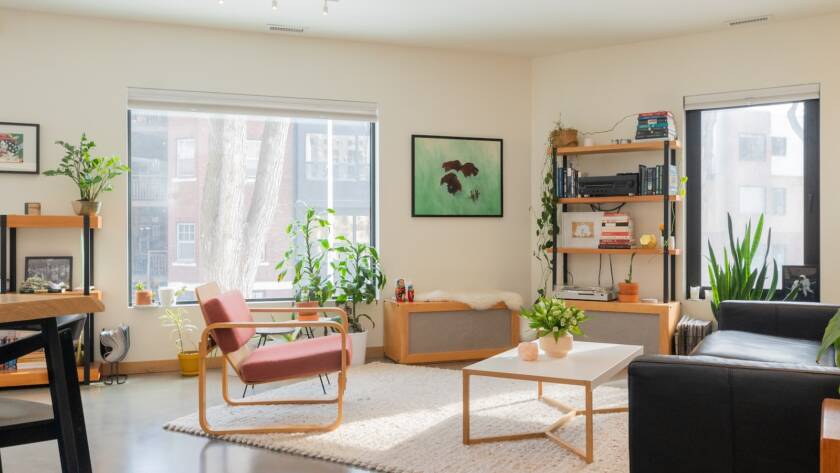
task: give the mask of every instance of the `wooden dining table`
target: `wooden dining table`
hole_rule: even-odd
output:
[[[26,430],[5,424],[0,431],[0,447],[24,443],[27,436],[36,442],[45,438],[55,438],[58,443],[63,473],[88,473],[92,470],[77,371],[75,361],[72,335],[69,330],[60,330],[57,318],[66,315],[95,313],[104,311],[104,305],[94,297],[78,295],[32,294],[0,294],[0,330],[40,327],[40,333],[18,342],[0,346],[0,357],[6,359],[23,355],[23,351],[44,348],[52,406],[53,421],[29,422],[23,420]],[[3,432],[13,432],[16,438],[2,438],[11,436]],[[92,351],[93,346],[84,348]]]

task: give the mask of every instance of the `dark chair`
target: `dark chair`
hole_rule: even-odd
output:
[[[65,445],[74,445],[84,452],[74,452],[74,458],[88,457],[86,436],[84,432],[62,432],[56,421],[52,405],[13,399],[1,399],[0,404],[0,448],[52,440],[58,440],[62,464],[66,465]],[[85,314],[55,318],[65,358],[73,359],[74,348],[73,341],[78,339],[86,319]],[[45,339],[40,332],[17,341],[0,346],[0,363],[15,359],[45,347]],[[42,330],[39,324],[18,323],[0,325],[1,330]],[[70,442],[64,436],[80,436],[85,438],[75,438]],[[55,395],[55,389],[51,386],[51,394]],[[0,473],[3,466],[0,462]],[[75,378],[71,381],[78,382]]]
[[[629,394],[629,448],[631,473],[819,473],[819,458],[821,404],[824,398],[837,397],[840,384],[840,368],[836,367],[833,352],[817,363],[816,353],[825,328],[839,306],[823,304],[727,301],[720,304],[719,330],[705,339],[690,356],[642,356],[630,364],[628,372]]]

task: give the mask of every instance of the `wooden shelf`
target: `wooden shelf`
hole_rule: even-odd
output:
[[[660,255],[664,254],[666,250],[659,248],[642,248],[620,249],[579,248],[565,247],[558,247],[560,248],[546,250],[549,252],[553,252],[571,254],[625,254],[630,255],[634,253],[638,255]],[[681,250],[677,249],[672,249],[667,252],[671,255],[677,256],[681,254]]]
[[[597,197],[584,197],[562,198],[558,198],[557,202],[561,204],[588,204],[611,203],[645,203],[643,202],[659,203],[663,202],[665,195],[636,195],[634,196],[619,196]],[[678,195],[670,195],[667,199],[671,202],[680,202],[683,198]]]
[[[669,309],[675,307],[679,307],[680,303],[675,301],[667,303],[626,303],[615,301],[603,302],[605,301],[597,301],[577,300],[565,299],[566,303],[582,310],[606,312],[641,313],[659,314],[663,309]]]
[[[583,146],[556,148],[557,156],[568,155],[588,155],[641,152],[663,151],[666,141],[650,141],[648,142],[635,142],[628,144],[613,144],[605,145]],[[670,149],[681,149],[681,143],[677,140],[670,142]],[[552,156],[553,148],[548,148],[548,156]]]
[[[83,228],[83,217],[75,215],[7,215],[7,227],[12,228]],[[102,216],[90,216],[90,229],[102,229]]]
[[[69,296],[84,296],[83,291],[79,290],[75,290],[71,291],[66,291],[63,293],[38,293],[32,294],[32,293],[8,292],[5,294],[16,294],[29,295],[50,296],[56,297]],[[90,296],[97,300],[102,300],[102,294],[101,290],[94,289],[90,291]]]
[[[50,384],[46,367],[36,369],[7,371],[0,371],[0,388],[31,386],[40,386]],[[95,382],[100,380],[101,376],[99,363],[95,362],[90,365],[90,374],[91,382]],[[77,366],[77,373],[80,380],[84,377],[84,366]]]

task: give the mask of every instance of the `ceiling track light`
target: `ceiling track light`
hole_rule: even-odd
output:
[[[328,15],[329,12],[328,7],[328,0],[324,0],[323,5],[323,15]]]
[[[221,5],[223,5],[224,4],[224,0],[218,0],[218,4]]]
[[[275,12],[278,8],[278,0],[272,0],[272,10],[275,10]]]

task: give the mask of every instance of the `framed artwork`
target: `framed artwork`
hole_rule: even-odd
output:
[[[412,217],[503,217],[503,139],[495,139],[416,135],[412,135]]]
[[[574,248],[598,248],[601,238],[601,231],[603,216],[604,212],[565,212],[561,214],[560,230],[562,237],[560,246]]]
[[[25,279],[35,276],[38,276],[50,283],[57,284],[64,284],[66,289],[72,290],[72,257],[68,256],[51,256],[42,257],[25,257]]]
[[[795,288],[800,289],[797,297],[793,300],[797,301],[820,302],[819,269],[817,265],[784,265],[782,268],[782,274],[783,294],[785,295]]]
[[[0,122],[0,172],[38,174],[39,170],[39,124],[10,123]]]

